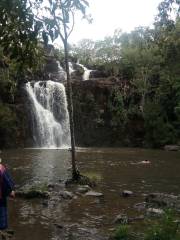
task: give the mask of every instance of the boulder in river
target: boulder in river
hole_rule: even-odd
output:
[[[164,210],[155,208],[148,208],[147,211],[147,215],[156,216],[161,216],[165,213]]]
[[[146,198],[147,199],[145,199],[148,204],[153,206],[164,207],[171,208],[180,209],[180,196],[176,196],[171,194],[157,193],[153,193],[149,194]]]
[[[103,195],[104,194],[97,192],[93,191],[89,191],[84,195],[89,196],[98,197],[102,197]]]
[[[142,202],[140,203],[136,203],[134,206],[135,209],[139,211],[142,211],[146,209],[147,202],[146,204],[146,202]]]
[[[60,191],[59,195],[64,199],[72,199],[74,197],[72,193],[68,191]]]
[[[176,145],[165,145],[164,148],[164,150],[169,151],[179,151],[180,150],[180,146]]]
[[[131,191],[127,190],[123,190],[122,195],[124,197],[129,197],[134,195],[135,194]]]
[[[77,188],[77,193],[81,193],[82,194],[87,193],[91,188],[87,185],[83,185],[85,186],[81,186]]]
[[[113,222],[115,223],[122,224],[128,224],[128,220],[129,222],[128,217],[126,214],[120,214],[116,216]]]
[[[28,199],[35,198],[48,198],[52,195],[52,191],[54,191],[55,185],[51,184],[43,183],[35,183],[32,185],[33,184],[29,184],[22,186],[23,187],[18,186],[16,192],[16,196],[19,197]]]
[[[30,188],[28,189],[21,189],[16,191],[16,196],[18,197],[30,199],[35,198],[48,198],[50,197],[50,193],[47,191],[43,191],[38,189]]]

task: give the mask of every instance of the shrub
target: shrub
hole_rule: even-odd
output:
[[[180,234],[178,230],[179,226],[178,223],[173,217],[171,212],[167,212],[163,217],[161,221],[157,224],[152,226],[145,234],[145,236],[144,240],[180,240]]]
[[[128,240],[132,239],[132,235],[130,231],[129,226],[125,225],[120,225],[117,229],[113,237],[115,240]]]
[[[4,104],[1,104],[0,102],[0,137],[1,135],[0,142],[0,147],[8,146],[12,146],[16,140],[17,134],[18,136],[17,124],[17,120],[15,112],[11,110],[9,106]]]

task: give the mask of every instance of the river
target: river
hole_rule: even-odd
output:
[[[77,148],[78,167],[82,173],[96,180],[98,184],[94,190],[103,193],[104,196],[100,198],[83,196],[77,195],[75,199],[63,203],[54,201],[46,205],[42,200],[25,200],[18,198],[14,200],[9,200],[9,222],[10,226],[15,232],[14,240],[32,240],[81,239],[104,239],[106,232],[111,231],[113,219],[120,213],[127,213],[131,215],[137,215],[136,211],[133,207],[134,204],[143,201],[143,194],[154,192],[172,193],[176,195],[180,193],[180,152],[169,152],[158,150],[152,150],[125,148]],[[7,150],[2,153],[2,157],[5,163],[8,167],[18,187],[29,183],[44,182],[53,184],[67,179],[70,173],[70,152],[66,150],[20,149],[15,150]],[[135,193],[135,197],[123,198],[121,194],[123,190],[130,190]],[[67,226],[69,230],[64,233],[62,229],[55,227],[52,221]],[[149,165],[141,162],[145,160],[149,160]],[[78,233],[72,236],[73,231]]]

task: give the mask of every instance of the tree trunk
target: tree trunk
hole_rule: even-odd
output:
[[[68,50],[68,45],[66,37],[64,43],[65,61],[65,65],[67,77],[67,95],[68,107],[70,123],[70,129],[71,141],[71,145],[72,163],[72,178],[73,180],[77,180],[78,179],[80,175],[78,169],[76,165],[76,158],[75,141],[74,127],[73,112],[73,106],[72,95],[72,91],[71,78],[69,70]]]

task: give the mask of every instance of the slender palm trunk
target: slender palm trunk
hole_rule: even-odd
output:
[[[67,34],[66,27],[64,24],[64,29],[65,37],[63,42],[64,44],[65,61],[65,65],[67,77],[67,95],[68,107],[70,123],[70,127],[71,143],[72,164],[72,179],[74,180],[78,179],[80,175],[76,164],[76,158],[75,141],[74,127],[73,110],[73,106],[72,93],[72,89],[71,78],[69,70],[69,56],[68,45],[67,38],[68,40]]]

